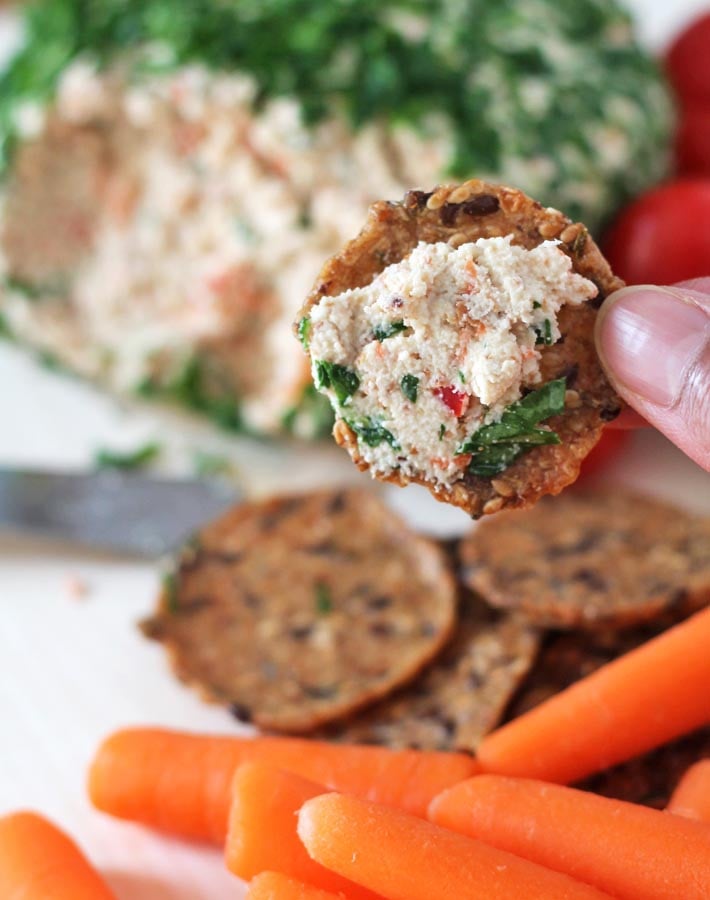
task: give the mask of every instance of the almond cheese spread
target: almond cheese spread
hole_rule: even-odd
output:
[[[469,459],[460,449],[480,427],[500,421],[506,409],[520,399],[525,389],[540,385],[540,347],[560,340],[557,316],[563,304],[578,305],[598,295],[595,283],[573,272],[571,261],[554,241],[546,241],[531,250],[514,245],[510,236],[482,239],[453,248],[448,243],[420,244],[402,262],[388,266],[368,286],[321,299],[301,325],[301,336],[308,345],[316,385],[327,393],[337,414],[358,436],[359,451],[375,475],[386,475],[397,469],[405,476],[419,475],[436,484],[450,484],[460,478]]]

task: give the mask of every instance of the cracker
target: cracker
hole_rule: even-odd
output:
[[[659,501],[618,490],[613,492],[567,493],[553,500],[546,499],[532,510],[510,513],[484,522],[459,544],[464,581],[494,606],[519,611],[538,624],[560,628],[627,627],[677,609],[690,610],[701,608],[710,600],[710,519],[694,516]]]
[[[461,599],[459,620],[453,636],[441,654],[414,682],[347,722],[329,736],[341,741],[438,751],[475,751],[480,740],[497,725],[511,697],[531,667],[539,645],[538,632],[518,617],[494,612],[473,594],[467,593]]]
[[[543,384],[566,376],[568,390],[564,411],[546,422],[560,436],[561,444],[536,447],[514,461],[501,473],[491,478],[478,476],[465,469],[459,479],[449,484],[431,482],[419,474],[406,475],[399,470],[376,476],[403,486],[412,482],[423,484],[438,499],[462,508],[475,517],[503,509],[531,506],[544,494],[556,494],[577,478],[581,462],[598,440],[605,424],[620,412],[621,403],[604,376],[594,346],[593,332],[598,306],[608,294],[624,285],[613,273],[583,225],[573,223],[560,212],[542,206],[519,191],[471,179],[463,185],[438,187],[433,193],[409,191],[400,203],[379,202],[371,207],[368,222],[358,236],[325,264],[300,314],[303,318],[325,296],[336,296],[349,289],[368,285],[384,268],[405,258],[421,242],[449,242],[455,246],[482,238],[512,235],[514,243],[530,250],[546,240],[557,239],[577,273],[593,281],[600,291],[595,301],[562,308],[558,320],[563,339],[541,350],[540,370]],[[347,449],[358,468],[369,469],[359,449],[357,434],[340,418],[333,429],[336,442]]]
[[[544,642],[534,666],[528,675],[506,713],[506,721],[516,718],[562,691],[577,681],[589,675],[597,669],[658,635],[670,623],[664,622],[657,624],[650,623],[620,633],[610,629],[592,633],[574,632],[549,635]]]
[[[651,752],[602,772],[578,784],[577,787],[610,797],[659,809],[666,808],[674,790],[687,768],[699,760],[710,758],[710,725],[691,734],[678,739]]]
[[[236,716],[266,729],[299,733],[348,714],[380,698],[412,678],[446,644],[456,617],[456,588],[443,552],[433,543],[412,533],[403,522],[371,493],[343,489],[241,504],[205,528],[182,554],[162,596],[156,614],[144,624],[145,634],[165,644],[177,675],[212,700],[230,705]]]

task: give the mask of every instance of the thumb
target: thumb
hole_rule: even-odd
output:
[[[611,382],[622,398],[648,421],[664,433],[704,469],[710,470],[710,279],[701,279],[688,284],[670,287],[642,286],[627,287],[611,295],[602,306],[597,320],[596,339],[601,362]]]

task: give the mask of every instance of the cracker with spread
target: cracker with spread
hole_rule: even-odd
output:
[[[584,226],[512,189],[474,180],[455,187],[441,187],[432,192],[410,191],[400,203],[376,203],[362,232],[325,264],[295,326],[309,354],[316,386],[329,397],[336,414],[335,440],[347,449],[357,466],[383,481],[424,484],[437,499],[462,507],[475,517],[507,508],[530,506],[545,494],[556,494],[576,478],[582,460],[597,442],[606,423],[617,416],[622,404],[603,375],[594,346],[593,331],[598,307],[607,295],[621,286]]]

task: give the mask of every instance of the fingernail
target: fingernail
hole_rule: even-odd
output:
[[[651,287],[623,289],[612,296],[602,308],[599,325],[598,342],[602,360],[616,383],[652,403],[661,406],[671,406],[679,397],[687,369],[705,344],[704,332],[709,320],[703,310],[684,300],[674,291]]]

